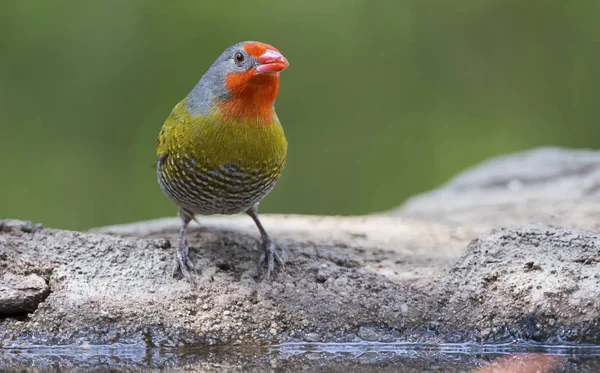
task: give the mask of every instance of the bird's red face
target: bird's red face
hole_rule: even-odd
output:
[[[225,78],[225,86],[230,95],[229,99],[221,104],[221,109],[227,117],[255,119],[267,122],[273,118],[273,104],[277,95],[279,86],[279,73],[289,66],[287,59],[275,48],[271,45],[259,42],[249,42],[244,44],[238,49],[233,51],[231,56],[233,64]]]

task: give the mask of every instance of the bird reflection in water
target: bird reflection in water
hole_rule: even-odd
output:
[[[558,367],[562,360],[561,356],[550,355],[535,353],[526,353],[524,354],[516,354],[504,356],[491,362],[484,367],[476,371],[476,373],[549,373]]]

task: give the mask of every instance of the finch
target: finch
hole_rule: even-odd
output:
[[[177,205],[181,224],[175,255],[174,276],[179,272],[194,284],[190,271],[189,247],[186,238],[186,228],[196,215],[233,214],[244,212],[250,216],[258,228],[261,238],[262,255],[259,263],[266,263],[266,278],[270,279],[276,262],[283,270],[285,264],[259,219],[258,212],[259,203],[274,187],[280,176],[285,164],[288,144],[283,129],[274,109],[274,103],[279,90],[280,72],[289,66],[287,59],[273,46],[261,42],[247,41],[230,46],[216,60],[188,95],[175,106],[161,128],[157,142],[157,163],[156,167],[158,182],[164,194]]]

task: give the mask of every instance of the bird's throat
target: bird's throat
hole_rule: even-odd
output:
[[[264,74],[254,75],[250,72],[241,74],[229,75],[226,79],[226,88],[230,94],[228,98],[224,99],[218,103],[219,110],[223,116],[229,119],[252,121],[261,124],[267,125],[273,122],[275,115],[273,104],[274,104],[279,88],[279,74]]]

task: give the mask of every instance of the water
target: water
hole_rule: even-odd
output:
[[[114,372],[147,371],[186,371],[209,372],[242,371],[259,372],[263,371],[284,372],[300,371],[391,372],[492,372],[485,367],[491,364],[501,365],[507,361],[515,363],[523,370],[525,366],[535,369],[522,372],[600,372],[600,346],[553,346],[513,344],[487,346],[464,344],[431,345],[398,343],[288,343],[283,345],[258,347],[240,346],[216,347],[205,346],[196,348],[176,349],[147,349],[140,346],[119,345],[78,347],[33,347],[18,349],[0,349],[0,371],[37,372],[107,371]],[[494,372],[509,372],[506,370],[493,370]]]

